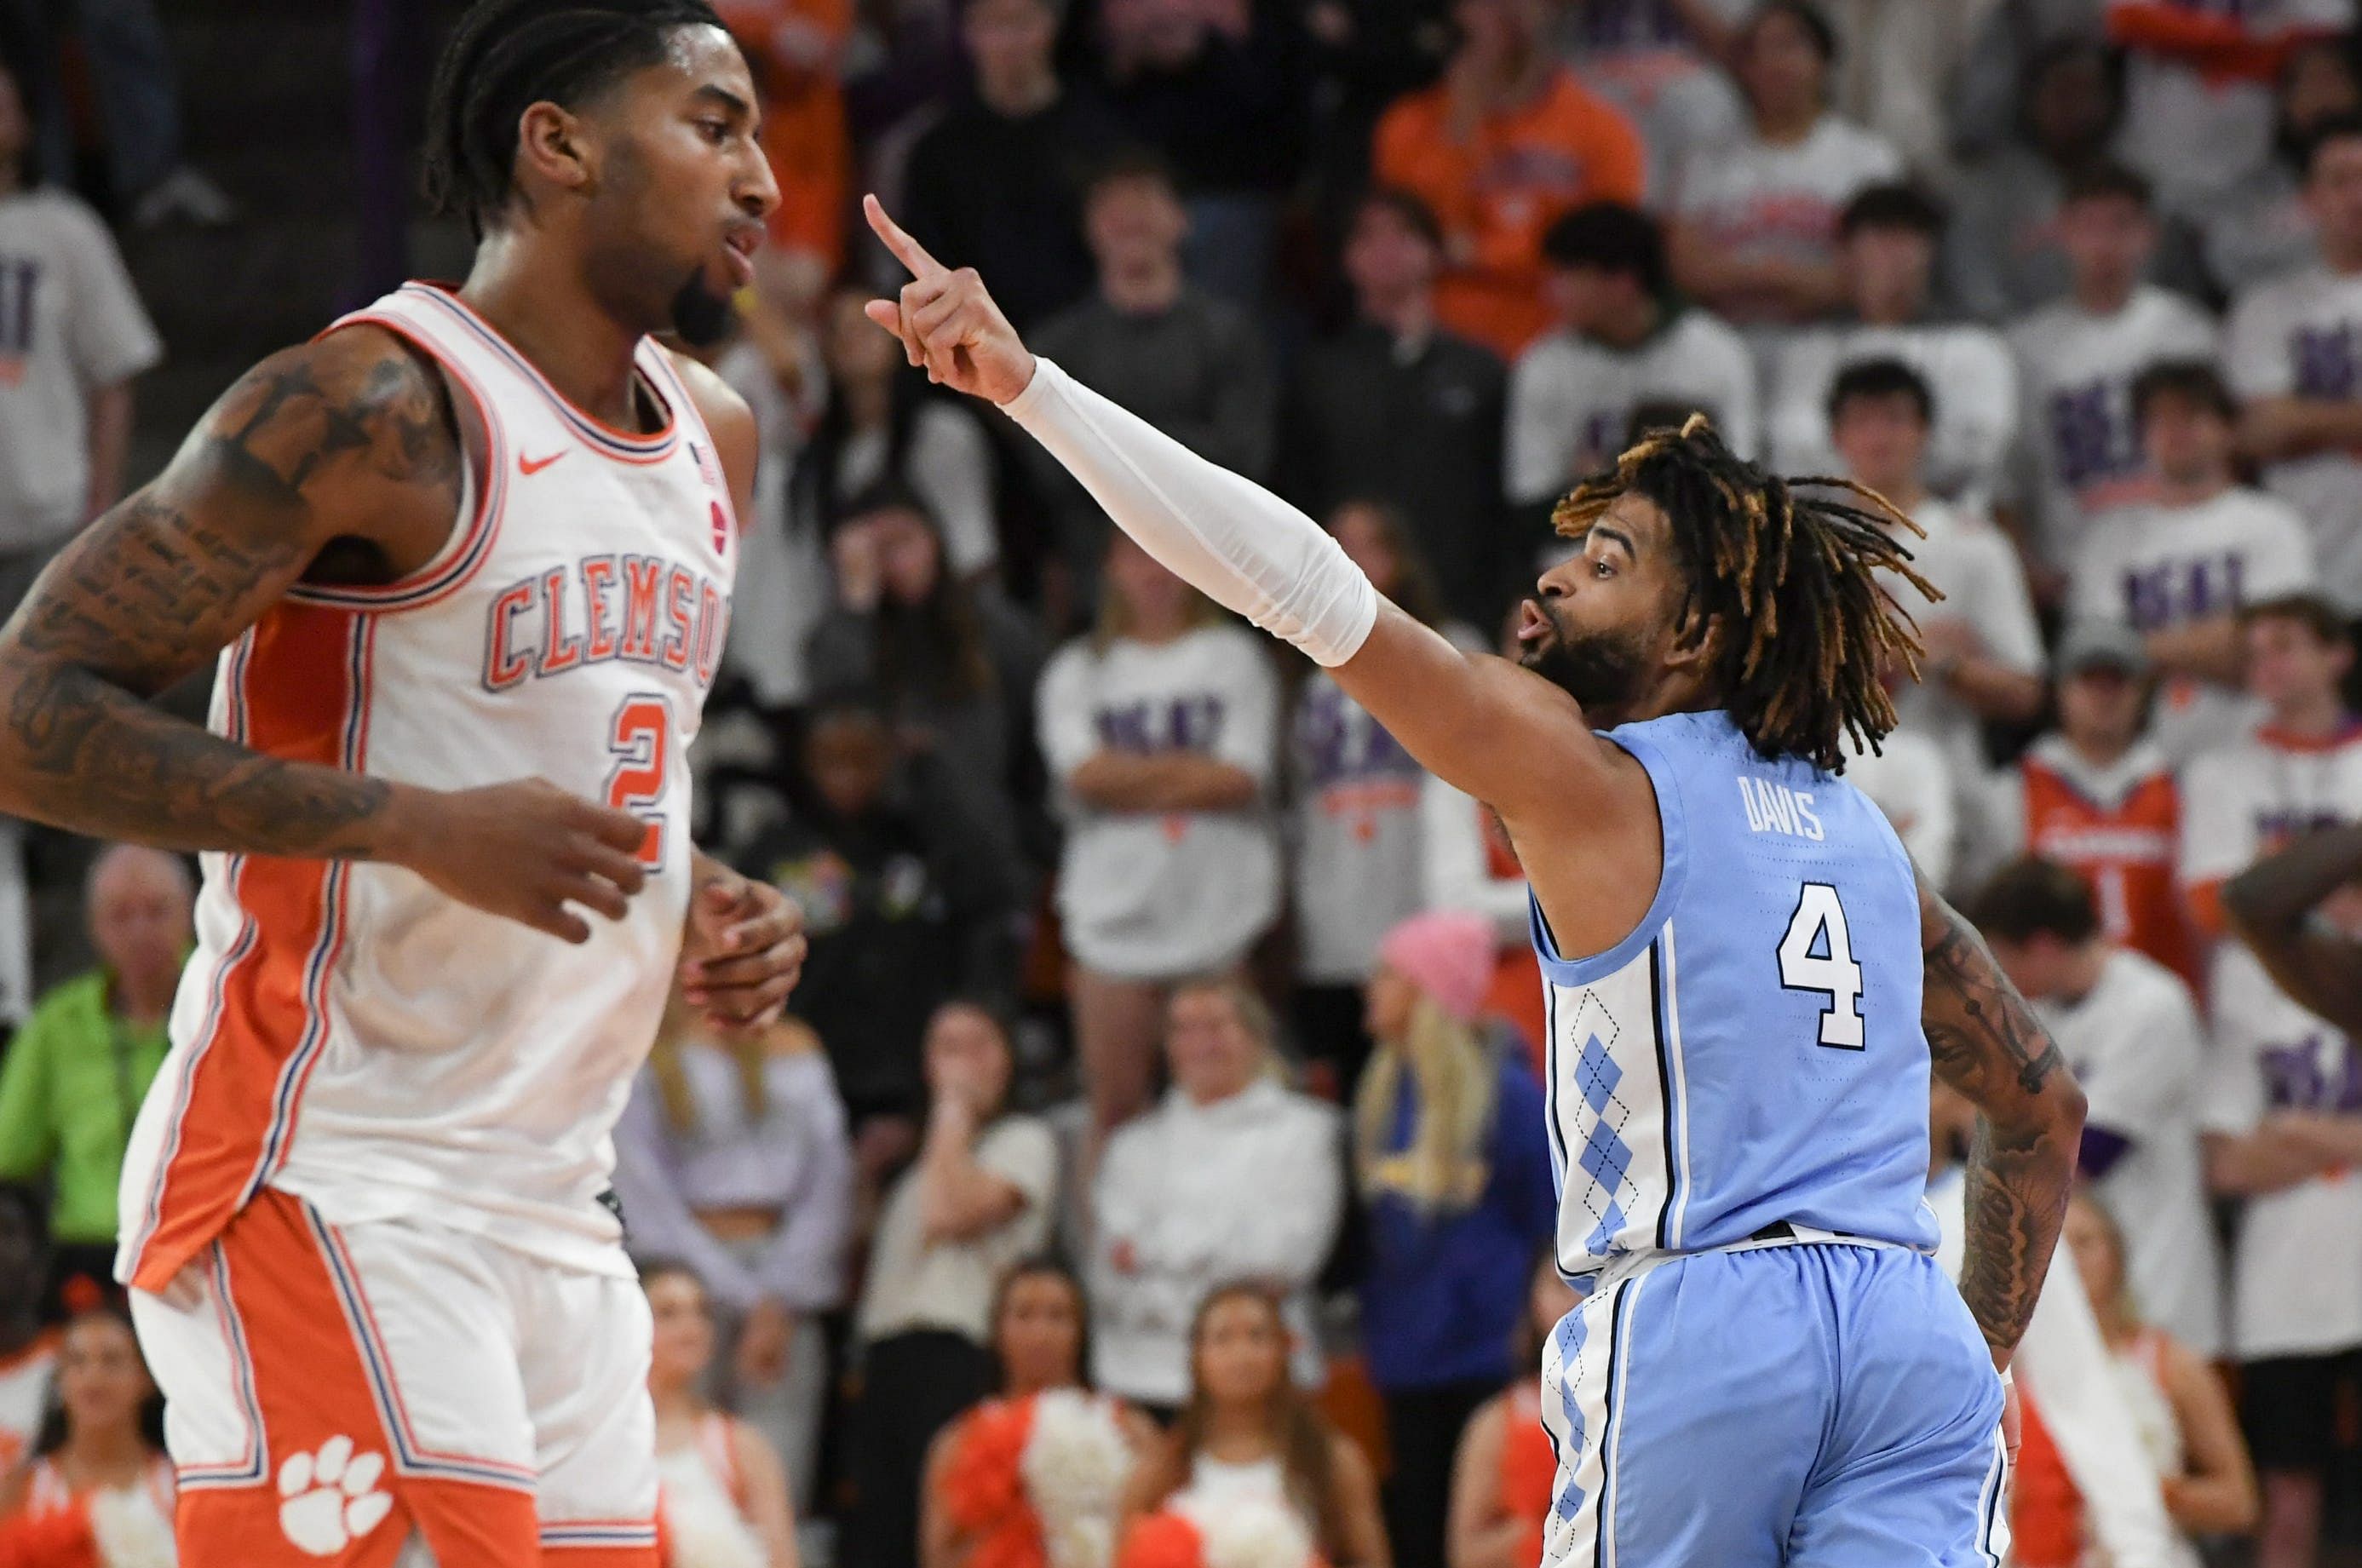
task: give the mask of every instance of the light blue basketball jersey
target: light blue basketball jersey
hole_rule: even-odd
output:
[[[1923,957],[1912,864],[1880,810],[1852,786],[1798,759],[1763,760],[1724,712],[1662,716],[1606,733],[1646,768],[1657,796],[1664,863],[1657,896],[1638,928],[1608,952],[1574,961],[1561,957],[1537,902],[1531,917],[1550,1018],[1548,1094],[1553,1163],[1561,1188],[1556,1255],[1562,1273],[1579,1278],[1633,1253],[1700,1251],[1744,1242],[1776,1222],[1932,1252],[1939,1232],[1922,1198],[1928,1155],[1929,1055],[1921,1022]]]

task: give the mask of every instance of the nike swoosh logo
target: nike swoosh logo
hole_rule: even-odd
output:
[[[562,448],[549,456],[536,459],[525,457],[521,453],[519,458],[519,469],[522,475],[530,476],[553,464],[568,454],[568,449]]]

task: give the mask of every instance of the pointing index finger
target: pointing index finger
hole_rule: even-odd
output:
[[[940,275],[946,271],[921,244],[892,219],[874,194],[866,194],[863,203],[865,214],[871,227],[887,248],[916,279],[924,280]]]

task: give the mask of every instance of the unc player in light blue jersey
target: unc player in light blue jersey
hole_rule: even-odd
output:
[[[1462,652],[1385,601],[1311,520],[1250,482],[1216,467],[1025,351],[972,271],[945,269],[870,201],[870,222],[915,281],[868,311],[936,381],[996,403],[1074,472],[1121,528],[1209,595],[1305,650],[1429,769],[1497,812],[1528,873],[1551,1014],[1549,1122],[1562,1188],[1557,1264],[1588,1296],[1551,1336],[1542,1405],[1561,1464],[1544,1558],[1551,1568],[1893,1568],[1999,1563],[2006,1367],[2052,1255],[2082,1119],[2082,1099],[2050,1041],[1969,927],[1923,883],[1877,809],[1839,777],[1851,738],[1874,744],[1894,723],[1879,668],[1915,651],[1908,620],[1880,583],[1882,568],[1908,574],[1900,519],[1867,491],[1772,479],[1733,456],[1703,423],[1650,436],[1558,507],[1558,526],[1580,549],[1540,578],[1524,609],[1518,663]],[[1923,1200],[1930,1066],[1982,1112],[1969,1176],[1967,1262],[1956,1291],[1929,1255],[1937,1233]]]

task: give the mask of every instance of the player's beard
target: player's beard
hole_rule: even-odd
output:
[[[728,297],[716,293],[705,284],[702,267],[692,271],[672,300],[670,315],[675,332],[685,344],[693,348],[705,348],[722,341],[730,333],[734,311]]]
[[[1550,636],[1528,646],[1519,657],[1520,664],[1566,690],[1586,711],[1622,710],[1637,690],[1647,656],[1636,630],[1617,629],[1583,633],[1572,631],[1555,607],[1543,601],[1538,607],[1552,629]]]

